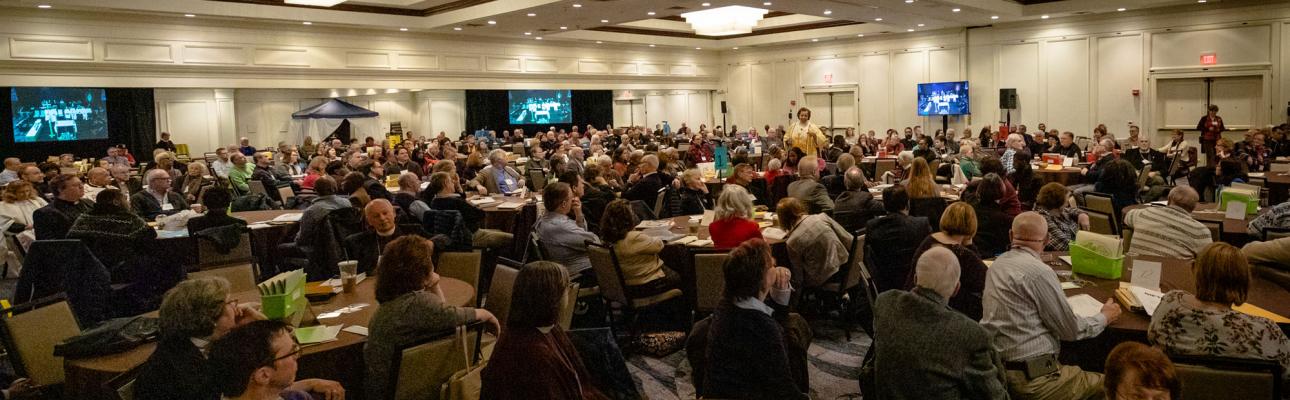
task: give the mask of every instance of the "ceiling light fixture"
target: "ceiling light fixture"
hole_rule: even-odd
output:
[[[1118,8],[1117,11],[1122,12],[1127,10],[1126,8],[1120,7],[1122,8]]]
[[[37,8],[44,9],[48,9],[52,8],[52,5],[45,4],[44,4],[37,5]]]
[[[527,13],[527,16],[530,17],[534,17],[538,14],[534,13]]]
[[[599,22],[604,23],[609,23],[609,20],[605,19],[603,19]]]
[[[305,21],[301,23],[304,25],[312,25],[313,23],[309,21]]]
[[[562,26],[558,28],[562,30],[567,30],[567,27],[566,26]]]
[[[728,6],[718,8],[692,12],[681,14],[688,24],[692,26],[697,34],[708,36],[724,36],[750,33],[760,20],[769,12],[768,10],[743,6]]]
[[[695,50],[702,50],[702,48],[700,47],[695,47]]]
[[[184,14],[185,17],[192,18],[196,16],[195,14]]]
[[[489,25],[495,25],[498,23],[494,20],[488,20],[487,23]]]
[[[453,30],[456,31],[461,31],[464,29],[461,27],[454,27]]]
[[[733,47],[732,50],[737,50],[740,48],[738,47]]]
[[[531,32],[524,32],[524,35],[531,35]]]
[[[993,16],[991,16],[990,19],[995,20],[999,19],[999,16],[995,15]]]
[[[398,28],[400,29],[398,30],[403,31],[405,32],[409,30],[409,29],[405,27]]]
[[[916,30],[911,28],[906,30],[908,31],[906,32],[913,32]]]
[[[818,42],[819,40],[818,38],[814,38],[810,40],[813,42]]]
[[[597,41],[594,43],[598,44],[602,44],[604,42],[600,41]]]
[[[576,3],[572,5],[572,7],[577,8],[581,8],[582,6],[581,4],[577,3]]]
[[[1048,15],[1043,15],[1042,14],[1041,19],[1048,19],[1051,17]]]
[[[1201,3],[1205,3],[1208,1],[1204,0],[1199,0],[1196,2]]]
[[[862,34],[858,34],[857,37],[863,37],[866,35]]]
[[[825,15],[831,15],[832,13],[832,11],[827,9],[822,13]]]
[[[959,8],[958,8],[951,9],[953,10],[951,11],[956,13],[961,11],[961,9]]]
[[[652,48],[657,46],[654,44],[649,44],[648,46]]]
[[[914,0],[905,0],[904,2],[907,4],[911,4],[914,3]]]
[[[701,6],[706,7],[712,6],[711,5],[711,3],[705,2],[701,4]]]
[[[285,0],[284,2],[288,4],[303,5],[321,7],[331,7],[344,2],[347,0]]]
[[[919,27],[924,27],[925,25],[926,24],[920,23],[916,25]]]
[[[653,11],[649,11],[648,13],[647,11],[647,15],[653,16],[657,14]]]
[[[771,6],[772,4],[772,2],[763,2],[763,5],[766,6]]]
[[[539,36],[540,37],[536,37],[535,40],[543,40],[543,38]]]
[[[874,20],[879,22],[883,21],[883,18],[878,17],[880,18],[875,18]]]

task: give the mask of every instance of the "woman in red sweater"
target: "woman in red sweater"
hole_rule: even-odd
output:
[[[736,185],[725,185],[715,207],[715,220],[710,224],[709,229],[710,238],[714,243],[714,248],[733,248],[749,239],[762,238],[758,223],[752,219],[754,209],[752,196],[743,187]]]

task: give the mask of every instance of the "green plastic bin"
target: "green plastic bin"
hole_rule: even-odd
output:
[[[1072,241],[1069,249],[1072,265],[1072,269],[1074,273],[1106,279],[1119,279],[1122,275],[1124,257],[1110,258],[1099,254]]]

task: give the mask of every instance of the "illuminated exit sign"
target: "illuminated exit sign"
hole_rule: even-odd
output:
[[[1200,57],[1200,61],[1201,65],[1217,65],[1217,57],[1216,53],[1203,53]]]

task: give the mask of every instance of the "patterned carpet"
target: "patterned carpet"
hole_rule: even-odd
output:
[[[814,339],[809,349],[811,397],[818,400],[860,399],[857,378],[864,354],[869,348],[871,340],[862,330],[853,331],[849,343],[841,330],[827,322],[811,322]],[[635,354],[628,356],[628,367],[638,384],[650,400],[665,400],[696,399],[690,375],[691,370],[684,349],[663,358],[657,358]]]

